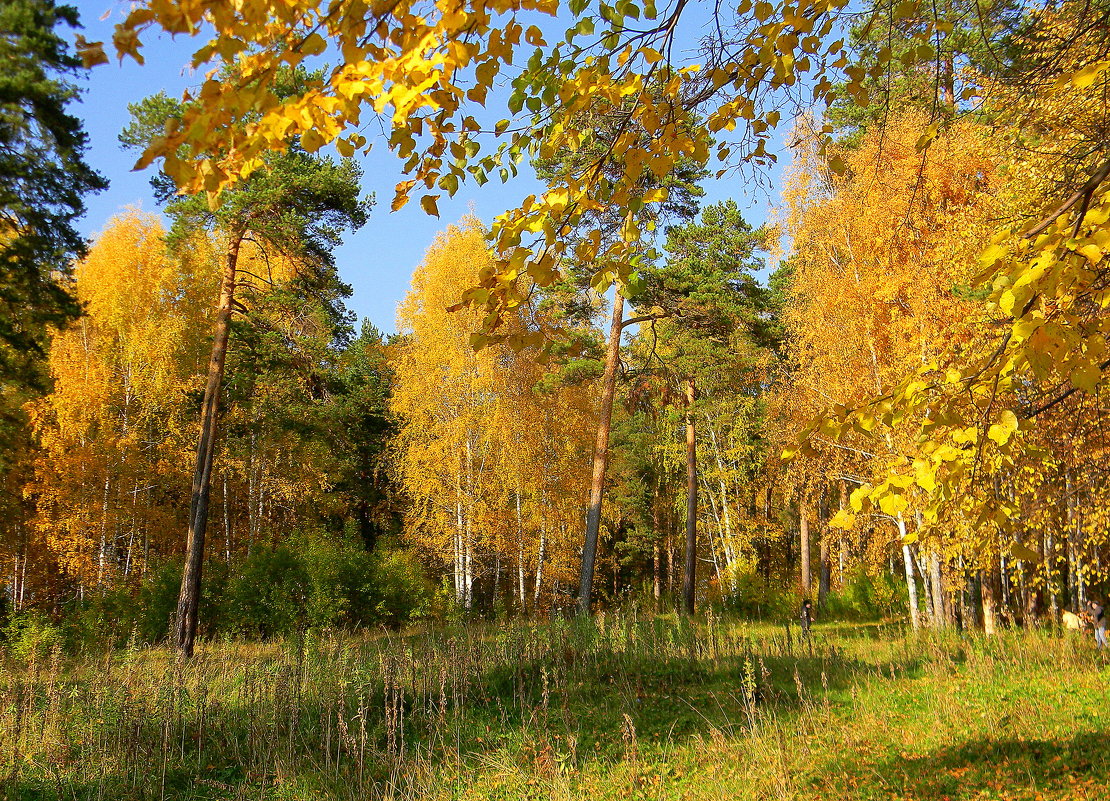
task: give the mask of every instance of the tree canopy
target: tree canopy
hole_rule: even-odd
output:
[[[188,4],[156,0],[132,9],[113,40],[118,54],[139,57],[142,40],[157,29],[203,37],[194,65],[210,72],[180,101],[156,97],[128,137],[145,148],[140,164],[161,160],[179,249],[159,253],[163,236],[128,223],[103,241],[160,271],[212,276],[211,257],[222,250],[225,260],[198,470],[221,511],[225,561],[286,526],[323,525],[334,538],[352,507],[365,545],[398,534],[446,584],[441,603],[467,612],[562,603],[577,590],[580,606],[619,600],[650,582],[656,604],[682,579],[686,609],[696,596],[768,607],[816,584],[818,606],[833,606],[857,581],[884,582],[890,603],[918,625],[979,613],[988,631],[1005,608],[1030,620],[1103,586],[1110,539],[1101,394],[1110,365],[1105,317],[1110,243],[1110,137],[1105,99],[1110,79],[1110,31],[1100,4],[749,2],[726,8],[686,2],[468,2],[444,5],[284,2]],[[98,314],[77,339],[56,338],[57,394],[39,410],[32,446],[74,463],[60,476],[29,455],[17,563],[27,567],[27,537],[63,531],[51,569],[80,588],[113,580],[155,514],[176,519],[171,503],[141,496],[127,513],[119,500],[139,471],[170,463],[171,441],[131,441],[159,387],[120,316],[108,284],[145,298],[153,291],[124,258],[98,256],[83,295]],[[367,148],[375,123],[403,162],[394,208],[415,197],[430,214],[465,181],[509,180],[529,158],[547,185],[486,227],[473,218],[451,228],[429,249],[402,310],[400,337],[352,336],[329,253],[339,227],[362,213],[351,165],[320,153],[334,143],[343,159]],[[764,227],[748,226],[737,203],[696,208],[703,176],[769,182],[768,165],[790,155],[781,206]],[[209,321],[181,292],[182,332]],[[99,412],[75,409],[86,387]],[[188,391],[198,400],[198,370],[188,369]],[[103,46],[83,44],[88,60],[104,59]]]
[[[43,353],[51,327],[59,327],[76,318],[81,311],[67,280],[73,260],[85,253],[85,243],[74,224],[84,212],[84,196],[105,188],[108,183],[84,162],[87,137],[70,107],[79,95],[74,81],[81,72],[81,62],[72,52],[59,28],[79,28],[75,9],[56,5],[50,0],[14,0],[0,7],[0,56],[5,66],[0,78],[0,394],[41,379],[33,364]]]

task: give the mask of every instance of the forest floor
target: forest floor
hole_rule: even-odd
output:
[[[41,654],[0,662],[0,799],[713,799],[1103,799],[1110,787],[1110,666],[1089,641],[1046,632],[1008,632],[990,639],[939,632],[907,637],[899,626],[819,624],[809,644],[784,628],[703,617],[694,624],[669,617],[635,618],[609,615],[594,622],[487,623],[395,633],[321,636],[283,643],[205,643],[191,662],[180,664],[167,649],[129,649],[79,656]]]

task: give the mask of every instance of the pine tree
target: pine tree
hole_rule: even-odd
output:
[[[310,286],[325,283],[335,270],[332,252],[345,228],[359,228],[367,218],[369,202],[360,199],[358,167],[349,159],[339,162],[306,153],[294,142],[286,152],[275,154],[236,189],[224,194],[214,209],[204,196],[182,196],[168,202],[167,211],[174,220],[170,243],[179,242],[196,231],[208,231],[225,241],[224,266],[201,416],[201,432],[197,447],[186,549],[186,562],[177,614],[178,646],[184,655],[191,656],[196,633],[205,536],[217,432],[217,422],[233,311],[237,308],[238,268],[241,249],[246,241],[289,259]],[[181,113],[160,94],[132,107],[135,121],[121,137],[125,144],[140,147],[168,113]],[[287,80],[294,83],[304,78],[288,73]]]
[[[72,261],[84,253],[86,245],[74,225],[84,211],[84,195],[104,189],[108,184],[83,161],[87,138],[78,119],[66,110],[79,94],[72,80],[80,73],[80,64],[56,29],[62,26],[79,27],[76,11],[70,6],[57,6],[50,0],[11,0],[0,5],[0,62],[5,66],[0,73],[0,413],[9,426],[15,422],[19,402],[9,394],[31,387],[43,387],[39,366],[50,331],[75,319],[81,310],[68,282]]]

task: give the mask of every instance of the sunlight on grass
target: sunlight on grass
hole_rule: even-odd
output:
[[[0,765],[4,798],[511,799],[633,798],[656,799],[1077,799],[1099,797],[1108,780],[1107,667],[1088,644],[1039,632],[1011,632],[990,640],[951,633],[909,638],[892,628],[841,625],[819,628],[809,644],[787,628],[708,619],[698,621],[608,615],[597,620],[468,626],[355,636],[333,634],[271,644],[209,643],[192,662],[180,663],[164,649],[133,649],[69,658],[57,651],[6,662],[0,683]]]

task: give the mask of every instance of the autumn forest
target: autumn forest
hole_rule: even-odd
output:
[[[1094,798],[1107,786],[1105,604],[1110,587],[1110,495],[1102,390],[1110,363],[1110,7],[1104,2],[742,0],[737,6],[624,0],[140,2],[116,15],[110,42],[81,36],[76,10],[45,0],[0,3],[0,176],[0,731],[0,798],[583,798]],[[117,143],[149,180],[158,209],[121,208],[88,240],[76,232],[86,201],[110,181],[88,166],[78,79],[124,60],[145,62],[162,32],[191,43],[195,83],[179,97],[156,86],[132,104]],[[352,271],[374,271],[374,254],[352,265],[342,242],[411,204],[433,218],[448,201],[526,178],[540,188],[497,217],[444,219],[386,330],[353,313]],[[365,159],[372,147],[393,153],[401,179],[386,186]]]

